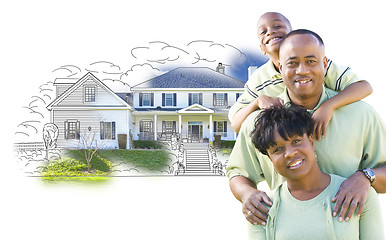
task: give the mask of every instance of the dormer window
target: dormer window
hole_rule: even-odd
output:
[[[96,87],[94,86],[85,86],[84,91],[84,99],[85,97],[84,101],[87,102],[95,102],[96,96]]]

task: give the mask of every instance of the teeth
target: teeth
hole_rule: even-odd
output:
[[[268,41],[268,44],[272,42],[274,42],[280,40],[281,38],[276,37],[271,39]]]
[[[295,162],[294,163],[289,165],[289,167],[295,167],[299,165],[302,161],[303,160],[299,160]]]

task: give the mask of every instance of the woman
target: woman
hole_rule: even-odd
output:
[[[313,123],[311,116],[306,110],[297,106],[290,106],[270,108],[262,111],[256,119],[255,128],[251,134],[253,143],[260,152],[268,156],[271,160],[277,173],[285,177],[286,181],[269,195],[273,202],[266,226],[258,225],[259,226],[250,225],[250,239],[294,239],[298,240],[305,239],[384,239],[381,211],[378,199],[375,190],[371,188],[367,198],[364,211],[361,216],[355,215],[347,222],[341,222],[336,218],[331,217],[333,207],[332,200],[337,192],[340,185],[345,179],[338,176],[322,172],[319,168],[314,150]]]

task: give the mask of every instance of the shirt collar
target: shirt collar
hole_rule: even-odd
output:
[[[268,66],[267,71],[271,76],[272,79],[274,80],[278,79],[282,79],[282,77],[281,73],[276,70],[273,63],[271,59],[269,59],[267,63]]]
[[[306,110],[311,113],[311,114],[315,112],[323,102],[329,98],[329,96],[327,95],[325,86],[323,85],[322,95],[321,96],[318,103],[315,108],[311,110]],[[288,97],[287,87],[285,87],[284,91],[279,97],[283,99],[284,103],[284,104],[292,102],[291,101],[289,95]]]

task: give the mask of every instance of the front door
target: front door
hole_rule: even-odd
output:
[[[194,142],[198,142],[200,139],[200,125],[192,125],[192,141]]]

